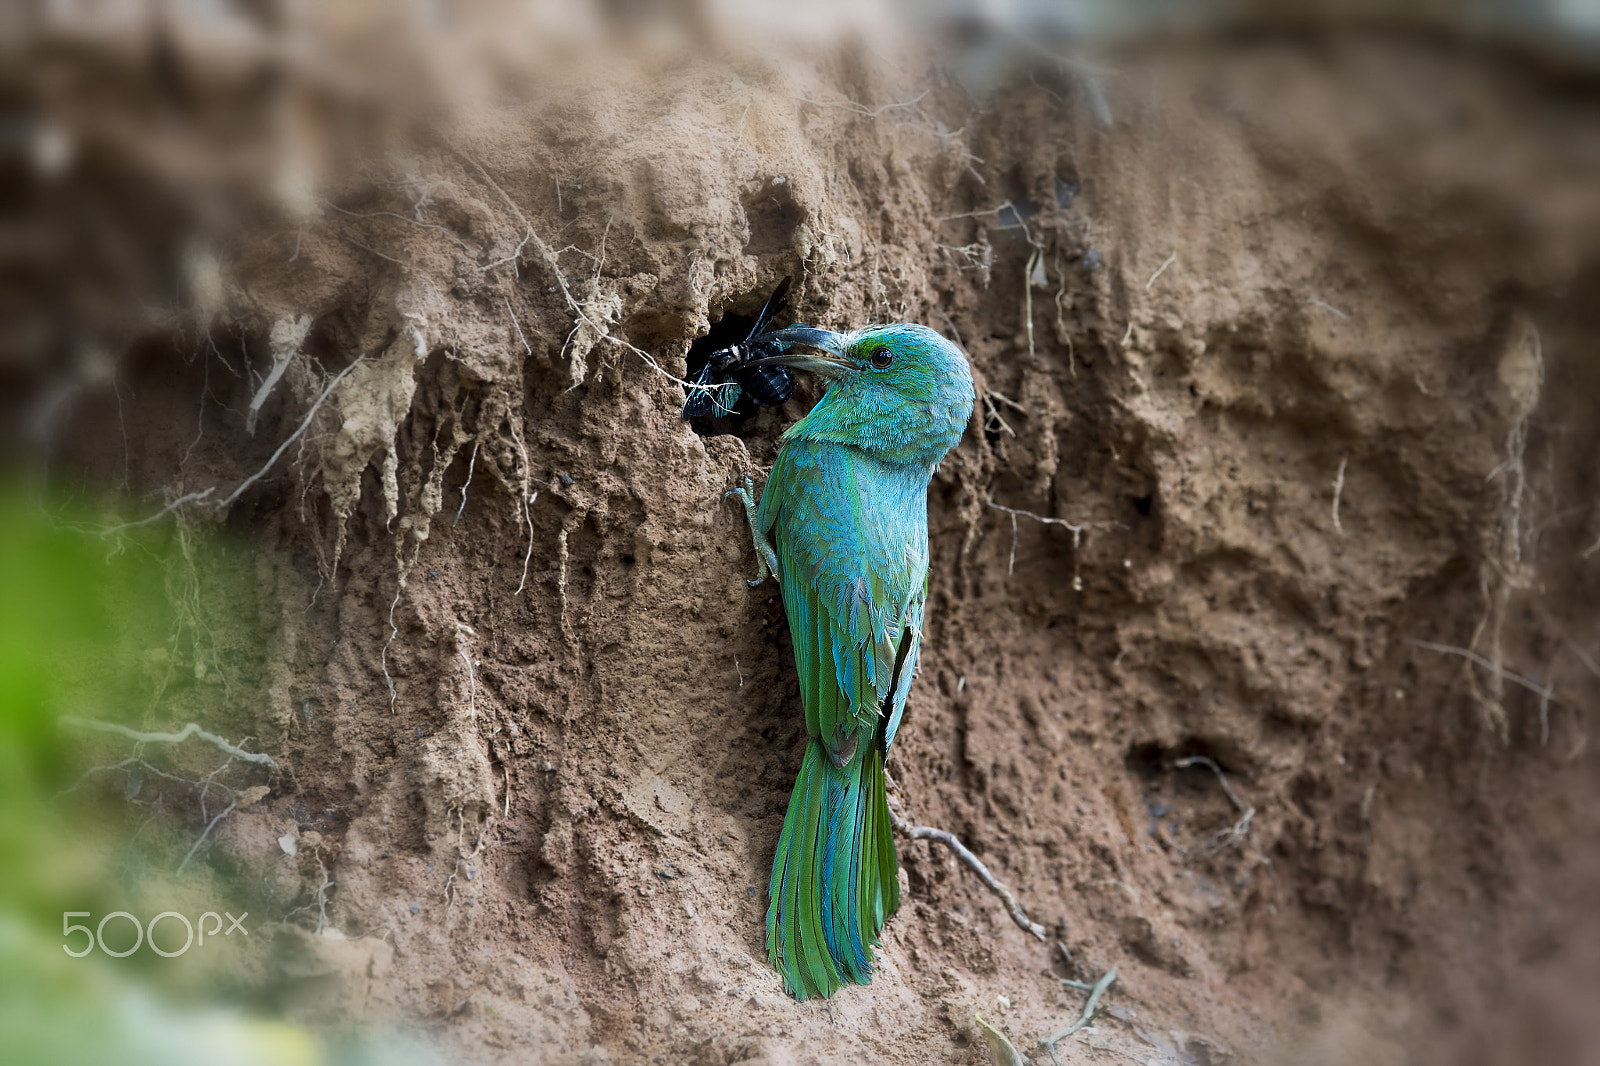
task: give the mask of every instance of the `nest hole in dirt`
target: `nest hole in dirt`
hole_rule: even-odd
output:
[[[748,340],[766,301],[773,291],[771,285],[743,293],[729,300],[720,318],[712,324],[707,334],[692,341],[686,357],[686,381],[697,382],[715,353]],[[743,390],[727,415],[708,415],[689,419],[692,430],[703,437],[726,435],[748,435],[747,425],[758,418],[763,409],[756,403],[747,390]],[[779,313],[766,328],[778,329],[793,323],[795,315],[786,310]],[[748,313],[736,312],[735,307],[748,309]]]

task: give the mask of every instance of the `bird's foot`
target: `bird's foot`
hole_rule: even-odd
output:
[[[757,556],[757,578],[747,582],[751,587],[759,586],[769,574],[777,581],[778,564],[775,552],[766,536],[759,528],[757,503],[753,494],[753,482],[746,476],[740,478],[737,487],[725,493],[725,498],[739,497],[743,505]]]

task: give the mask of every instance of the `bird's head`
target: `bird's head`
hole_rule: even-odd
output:
[[[872,452],[889,461],[936,464],[958,441],[971,415],[974,393],[969,363],[961,350],[934,330],[916,324],[890,324],[841,333],[805,326],[794,326],[754,338],[780,353],[749,362],[748,366],[785,366],[814,372],[829,382],[827,393],[814,409],[790,430],[787,436],[846,444]]]

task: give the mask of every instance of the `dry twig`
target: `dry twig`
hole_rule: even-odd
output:
[[[1086,988],[1079,982],[1062,980],[1064,986],[1088,991],[1089,995],[1082,1013],[1077,1021],[1053,1034],[1040,1038],[1039,1045],[1047,1050],[1053,1062],[1059,1063],[1054,1050],[1054,1044],[1089,1026],[1098,1007],[1100,999],[1117,977],[1117,969],[1114,965],[1093,985]]]
[[[1045,939],[1046,933],[1044,927],[1030,920],[1015,897],[959,839],[947,831],[930,827],[915,825],[902,818],[891,809],[890,816],[894,828],[911,839],[931,840],[945,845],[964,863],[974,871],[987,888],[1002,900],[1014,922],[1021,928],[1041,941]]]

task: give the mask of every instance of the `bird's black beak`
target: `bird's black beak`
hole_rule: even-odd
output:
[[[848,349],[849,335],[812,327],[798,325],[753,337],[751,343],[763,345],[768,349],[777,348],[780,353],[749,361],[745,365],[749,367],[782,366],[810,371],[828,379],[836,379],[857,368],[845,354]],[[791,351],[790,348],[808,349],[804,351]]]

